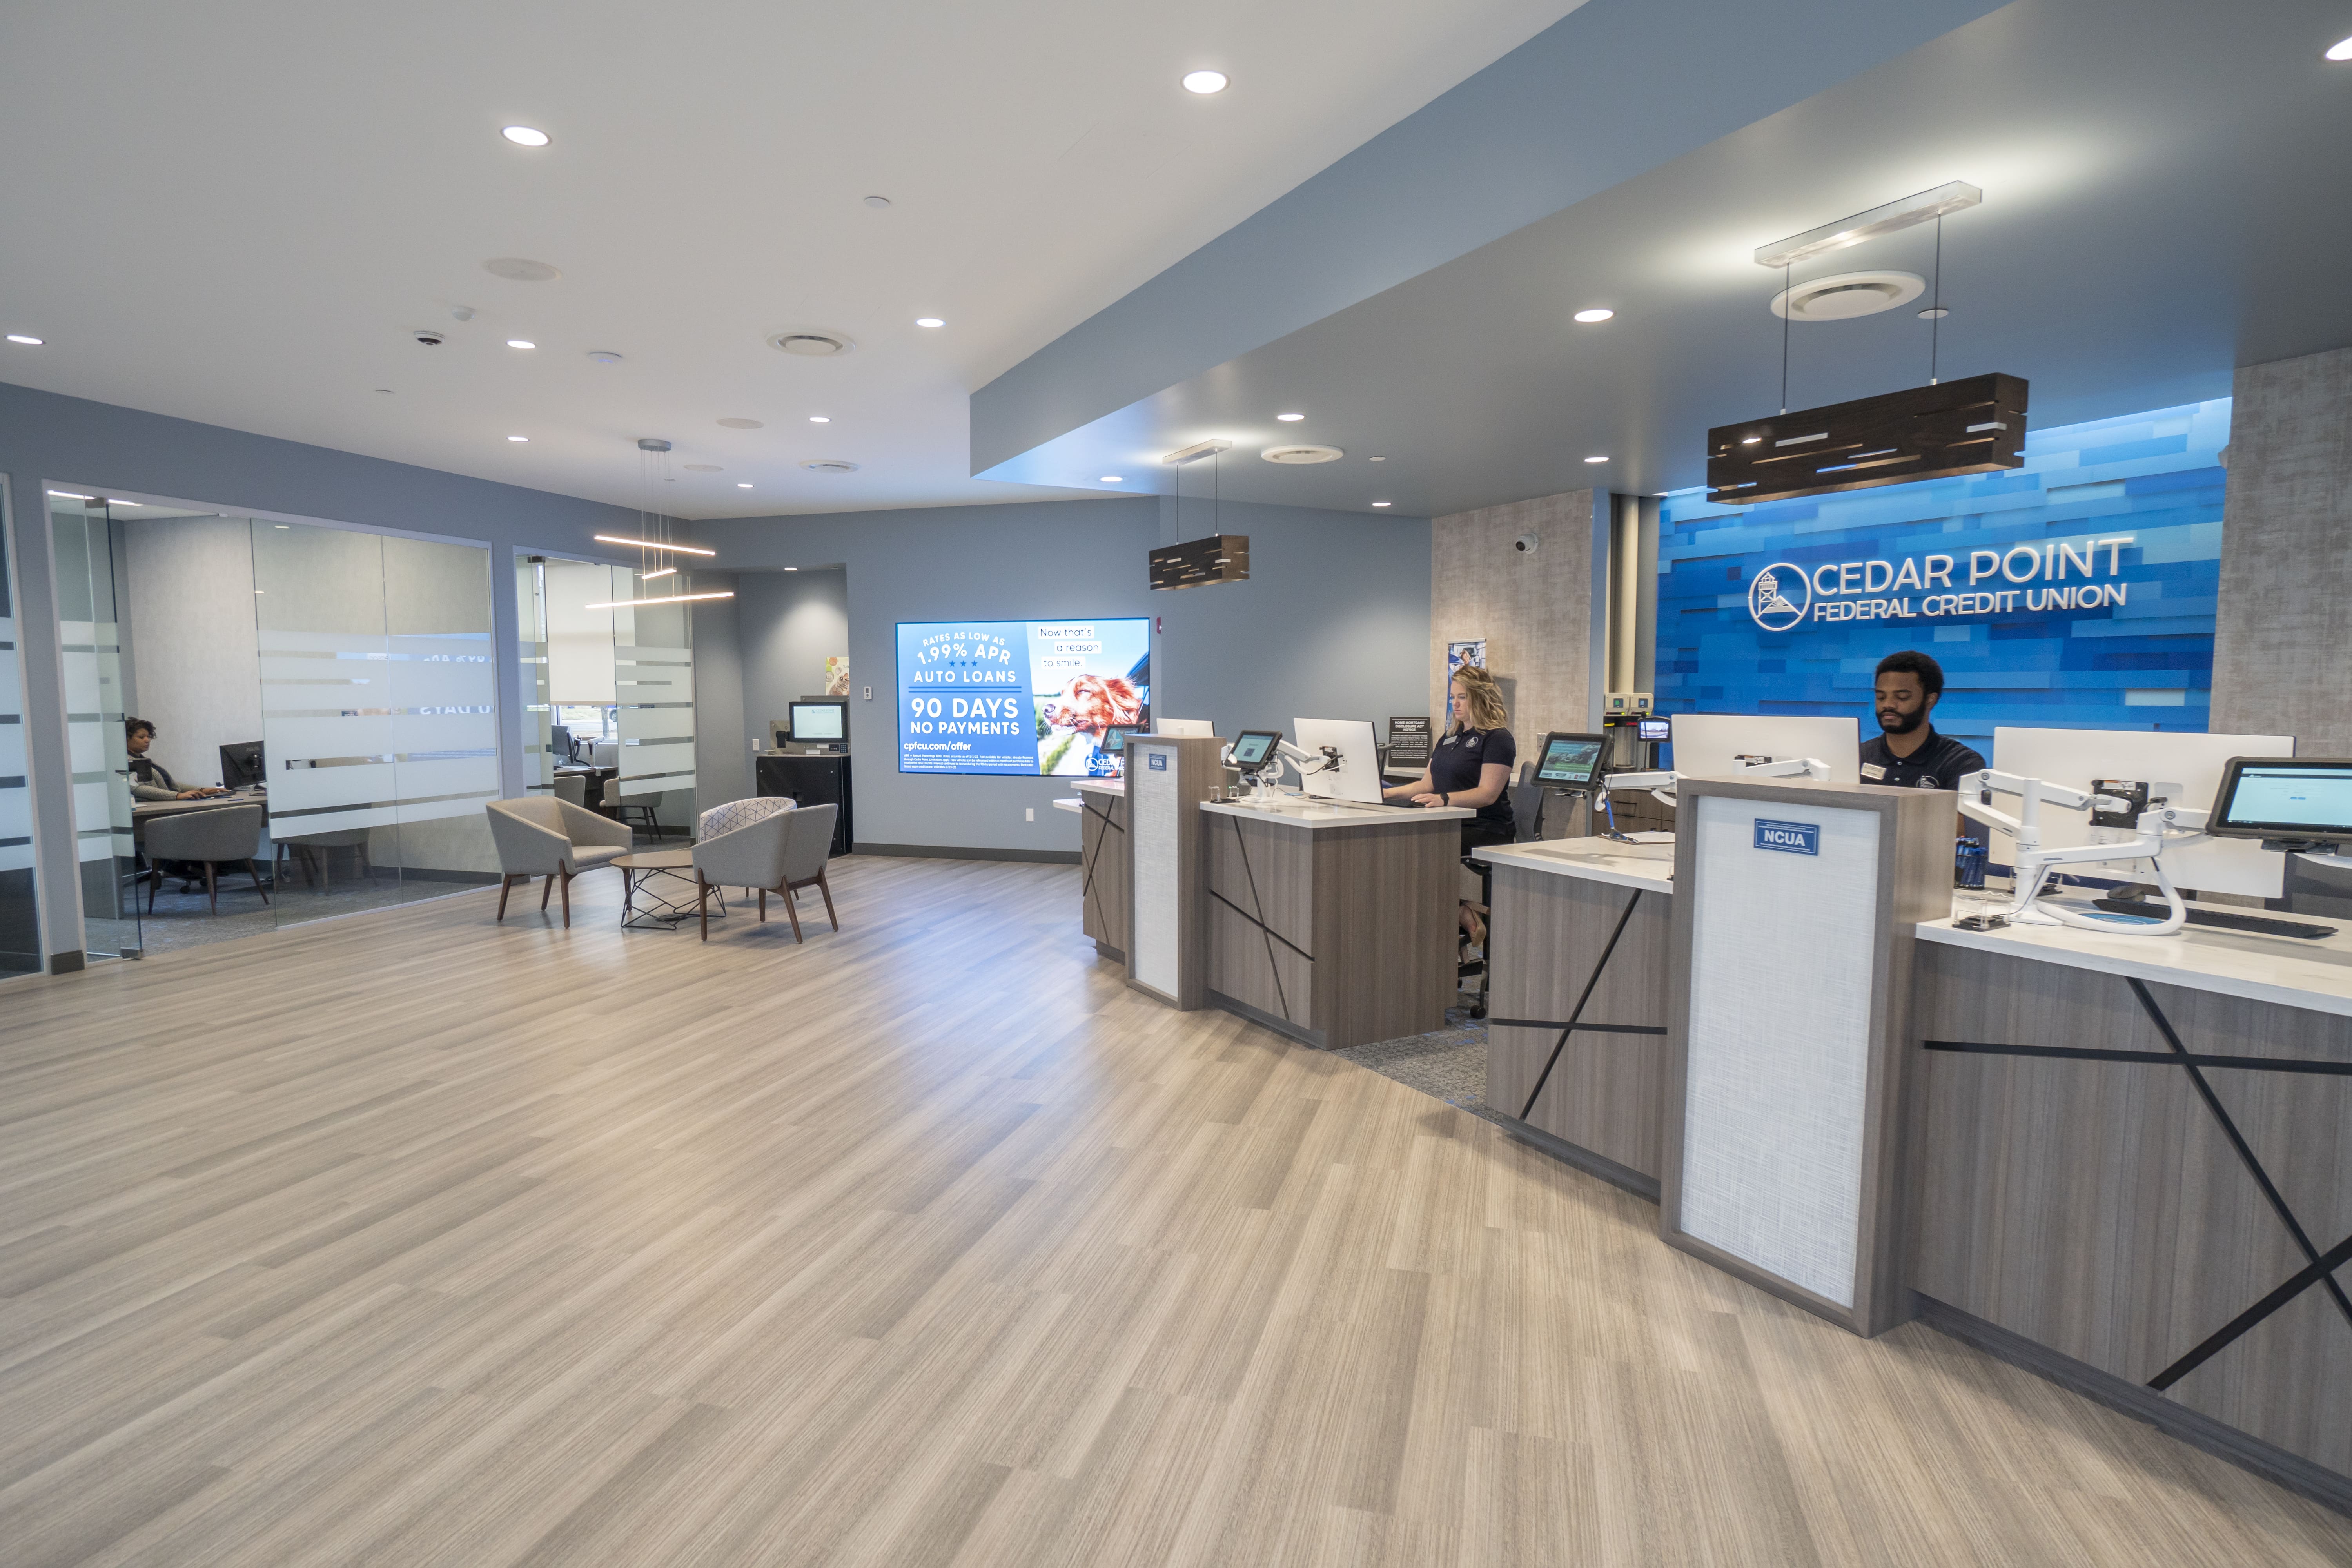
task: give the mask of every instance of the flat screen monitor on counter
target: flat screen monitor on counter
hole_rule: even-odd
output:
[[[2226,764],[2207,831],[2212,836],[2336,843],[2352,842],[2352,759],[2235,758]]]
[[[1672,768],[1686,777],[1731,777],[1756,761],[1784,761],[1811,758],[1828,764],[1831,783],[1860,784],[1858,721],[1852,716],[1820,717],[1703,714],[1677,714],[1671,716]]]
[[[1278,731],[1244,731],[1236,738],[1231,746],[1231,765],[1243,773],[1254,773],[1264,767],[1275,754],[1281,739]]]
[[[1373,724],[1369,721],[1339,721],[1294,718],[1294,729],[1299,748],[1312,754],[1331,747],[1339,755],[1339,767],[1302,773],[1305,794],[1328,798],[1376,804],[1381,800],[1381,782]]]
[[[901,623],[897,627],[898,769],[902,773],[991,775],[1121,776],[1125,735],[1150,726],[1150,621],[1144,618]]]
[[[1596,778],[1606,741],[1601,734],[1552,732],[1546,735],[1535,774],[1537,783],[1565,788],[1589,788]]]
[[[788,704],[788,720],[793,740],[797,743],[845,746],[847,739],[847,704],[845,700],[803,700]]]

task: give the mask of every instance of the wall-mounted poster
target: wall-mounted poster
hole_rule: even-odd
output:
[[[1150,720],[1150,620],[1137,618],[1012,622],[899,623],[897,631],[899,772],[911,773],[1116,777],[1123,761],[1111,731],[1148,726]]]
[[[849,662],[846,655],[827,656],[824,662],[825,679],[824,695],[830,697],[849,697]]]
[[[1481,638],[1449,642],[1447,668],[1449,682],[1454,671],[1465,663],[1474,664],[1483,668],[1486,667],[1486,638]]]

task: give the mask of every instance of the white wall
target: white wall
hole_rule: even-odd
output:
[[[219,745],[263,739],[250,526],[245,518],[204,518],[121,521],[126,574],[123,592],[131,630],[129,686],[139,706],[133,711],[160,726],[151,754],[183,785],[220,783]]]

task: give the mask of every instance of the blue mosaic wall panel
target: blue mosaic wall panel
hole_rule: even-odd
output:
[[[2225,479],[2218,454],[2228,439],[2230,402],[2219,401],[2029,433],[2022,469],[1744,507],[1710,505],[1703,489],[1670,494],[1661,505],[1656,697],[1660,712],[1856,714],[1865,736],[1876,731],[1868,709],[1874,664],[1888,652],[1917,647],[1940,661],[1948,683],[1935,721],[1943,731],[1989,742],[1995,724],[2201,731],[2207,730]]]

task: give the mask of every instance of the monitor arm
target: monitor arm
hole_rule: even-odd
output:
[[[1649,789],[1654,798],[1672,808],[1677,805],[1677,784],[1684,775],[1671,770],[1613,773],[1602,781],[1605,790]],[[1832,772],[1827,764],[1813,758],[1792,758],[1745,765],[1735,777],[1756,778],[1805,777],[1817,782],[1829,782]]]
[[[2042,847],[2041,809],[2044,804],[2070,810],[2121,810],[2128,804],[2120,798],[1986,768],[1961,777],[1958,785],[1962,815],[2015,837],[2015,894],[2006,916],[2021,923],[2053,922],[2085,929],[2162,936],[2180,930],[2188,911],[2162,861],[2161,853],[2170,840],[2201,835],[2210,815],[2202,810],[2174,806],[2155,807],[2138,815],[2133,837],[2126,842],[2047,849]],[[2123,926],[2113,921],[2086,917],[2055,905],[2036,906],[2052,869],[2063,866],[2147,859],[2170,910],[2165,920],[2148,927]],[[1989,796],[1995,794],[2019,796],[2021,807],[2014,816],[1991,806]]]

